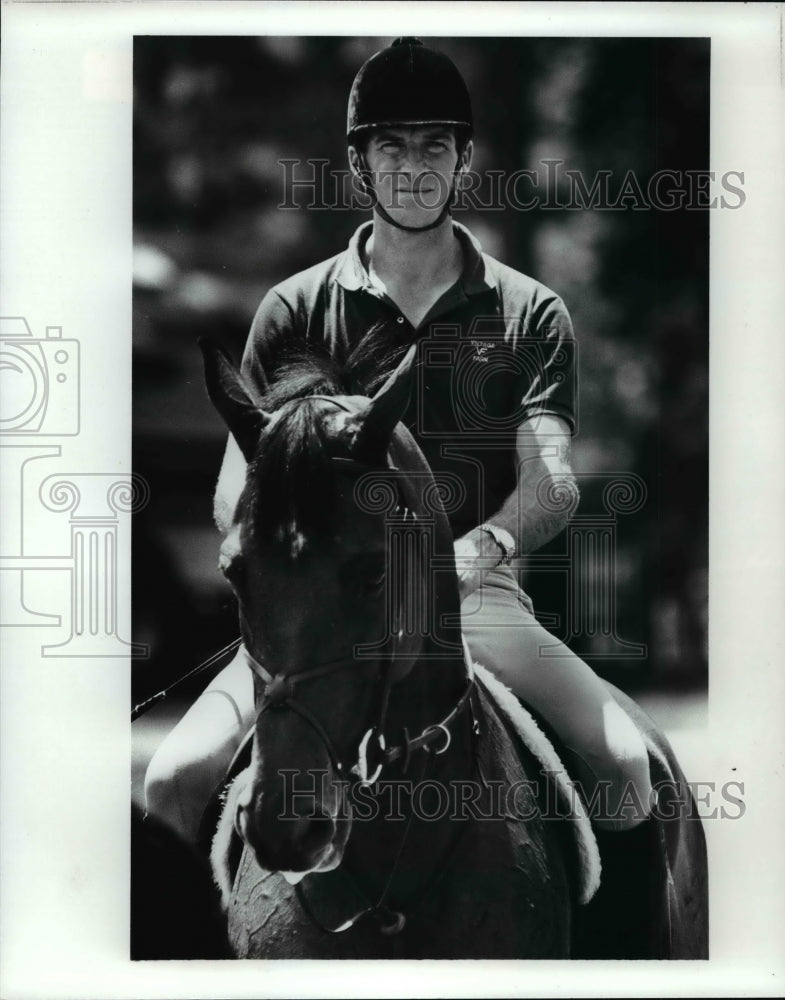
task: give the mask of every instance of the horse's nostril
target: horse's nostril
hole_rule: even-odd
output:
[[[282,817],[278,816],[274,822],[266,822],[262,810],[252,811],[239,804],[235,811],[235,828],[241,839],[253,849],[258,863],[264,869],[274,871],[302,871],[318,864],[336,837],[338,824],[327,813],[319,807],[306,815]]]
[[[316,851],[327,845],[332,839],[335,829],[335,823],[326,812],[320,809],[309,815],[286,821],[292,825],[287,832],[293,847],[304,853]]]

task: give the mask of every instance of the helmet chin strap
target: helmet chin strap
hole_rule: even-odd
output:
[[[359,160],[360,168],[358,172],[358,176],[364,190],[372,199],[374,211],[387,223],[398,229],[406,232],[417,233],[427,232],[436,228],[442,224],[447,216],[451,215],[451,209],[457,195],[456,182],[458,171],[454,172],[451,192],[436,220],[423,226],[407,226],[395,220],[381,205],[373,187],[368,179],[371,173],[366,163],[364,154],[359,154]]]
[[[451,205],[452,197],[445,204],[437,219],[431,223],[421,226],[408,226],[398,222],[381,206],[377,199],[374,205],[374,210],[384,221],[398,229],[408,232],[419,233],[431,230],[440,226],[446,217],[451,214]]]
[[[434,229],[442,224],[447,216],[450,215],[450,201],[446,202],[444,207],[439,214],[438,218],[424,226],[406,226],[401,222],[397,222],[377,201],[372,209],[386,222],[397,229],[401,229],[406,233],[427,233],[429,229]]]

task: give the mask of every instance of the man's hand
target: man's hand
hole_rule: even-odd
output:
[[[456,540],[454,547],[460,597],[461,603],[479,587],[487,571],[499,565],[502,555],[499,547],[488,532],[476,528],[467,534]]]

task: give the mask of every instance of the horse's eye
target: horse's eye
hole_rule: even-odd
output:
[[[378,593],[384,585],[386,578],[386,558],[382,555],[366,555],[354,558],[344,567],[341,573],[343,584],[349,594],[372,595]]]
[[[386,558],[382,555],[373,557],[364,565],[361,578],[363,592],[368,595],[375,595],[379,593],[386,583],[387,575],[387,565]]]
[[[367,592],[376,592],[384,585],[386,578],[386,571],[382,570],[381,572],[365,581],[364,588]]]

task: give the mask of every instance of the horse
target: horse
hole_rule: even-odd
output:
[[[443,491],[401,417],[408,403],[417,349],[413,347],[372,397],[359,392],[350,376],[318,358],[298,362],[259,394],[218,345],[202,342],[208,395],[227,425],[247,463],[247,478],[218,561],[237,597],[244,650],[253,677],[256,720],[231,769],[211,859],[223,894],[230,945],[239,958],[567,958],[582,935],[579,897],[575,846],[563,823],[550,822],[543,809],[542,763],[518,741],[505,714],[478,678],[461,635],[458,584]]]

